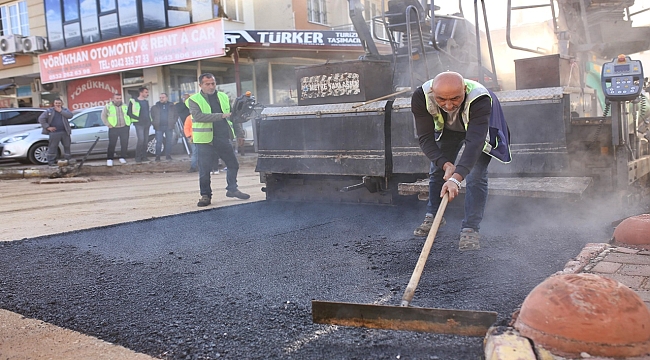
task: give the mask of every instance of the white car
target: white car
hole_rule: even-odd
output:
[[[99,136],[99,140],[90,154],[106,154],[108,145],[108,127],[103,124],[101,118],[102,107],[94,107],[79,112],[69,120],[71,128],[71,155],[85,155]],[[47,157],[49,136],[42,134],[42,127],[32,130],[20,132],[0,139],[0,158],[15,160],[24,163],[31,163],[39,165],[47,164]],[[137,142],[135,127],[131,125],[128,148],[131,152],[135,150]],[[147,149],[148,154],[155,154],[155,134],[151,127]],[[59,144],[58,158],[60,159],[64,151],[63,146]],[[116,156],[120,153],[119,140],[116,147]]]

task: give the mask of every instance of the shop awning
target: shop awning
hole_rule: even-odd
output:
[[[12,83],[8,83],[10,84],[4,84],[0,85],[0,91],[3,91],[16,86],[16,84]]]

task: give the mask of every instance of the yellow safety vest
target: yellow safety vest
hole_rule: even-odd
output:
[[[198,144],[209,143],[213,142],[213,122],[203,122],[193,121],[192,126],[193,142]],[[212,113],[210,104],[200,92],[189,97],[186,101],[186,105],[189,109],[189,99],[197,103],[204,114],[208,114]],[[230,113],[230,101],[227,94],[219,91],[218,90],[217,95],[223,113]],[[233,126],[231,121],[227,120],[234,139],[235,135]]]
[[[463,79],[466,86],[466,104],[461,115],[461,119],[466,131],[469,123],[469,110],[472,102],[482,95],[487,95],[491,100],[491,96],[485,87],[479,83],[468,79]],[[422,88],[425,95],[427,110],[433,117],[435,129],[439,134],[436,138],[436,142],[440,137],[444,129],[444,119],[436,102],[430,98],[428,94],[430,93],[433,81],[434,80],[429,80],[422,85]]]
[[[109,124],[113,127],[115,127],[117,123],[117,107],[111,102],[106,105],[107,113],[107,120]],[[119,106],[121,107],[123,113],[126,126],[130,126],[132,122],[130,117],[127,115],[128,107],[125,103]]]
[[[139,102],[132,98],[132,99],[128,100],[131,102],[132,106],[132,114],[138,117],[140,116],[140,113],[141,107]],[[137,122],[140,120],[135,119],[132,119],[132,122]]]

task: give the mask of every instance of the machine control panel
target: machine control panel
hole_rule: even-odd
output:
[[[612,101],[630,101],[635,99],[641,94],[644,78],[642,65],[640,61],[636,60],[632,60],[629,56],[624,55],[620,55],[608,63],[603,64],[601,75],[601,84],[605,97]]]

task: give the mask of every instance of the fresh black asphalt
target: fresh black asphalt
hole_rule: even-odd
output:
[[[424,203],[415,201],[396,206],[344,205],[270,202],[265,201],[0,244],[0,308],[100,338],[152,356],[167,359],[479,359],[483,358],[483,338],[339,327],[311,323],[311,299],[372,304],[382,298],[385,304],[398,305],[425,239],[413,237],[412,232],[424,216]],[[457,249],[458,233],[462,216],[462,198],[451,203],[446,212],[447,225],[440,230],[411,305],[422,307],[497,311],[499,324],[505,324],[533,287],[561,268],[589,242],[607,242],[612,234],[611,222],[629,214],[603,201],[569,203],[565,201],[498,197],[489,200],[481,232],[483,236],[481,251],[461,252]]]

